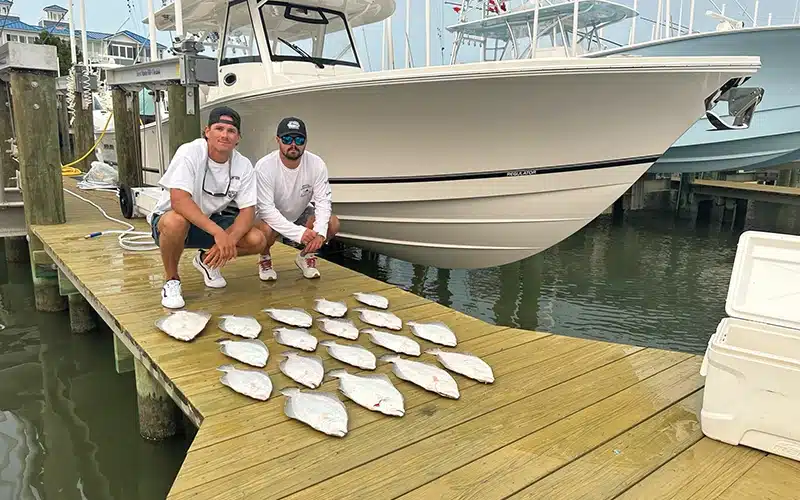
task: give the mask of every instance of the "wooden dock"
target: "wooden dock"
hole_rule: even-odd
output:
[[[691,183],[692,192],[701,195],[713,196],[723,198],[728,198],[788,205],[800,205],[800,188],[762,184],[751,182],[742,182],[706,179],[693,179]]]
[[[278,244],[273,253],[279,281],[265,284],[258,280],[255,257],[241,258],[224,268],[228,288],[208,290],[185,254],[180,267],[187,308],[207,311],[215,315],[203,333],[190,344],[174,340],[156,329],[153,322],[167,312],[160,304],[162,268],[158,252],[122,252],[114,235],[88,240],[83,238],[88,232],[118,228],[89,205],[65,194],[67,224],[33,226],[47,253],[129,349],[156,378],[199,429],[169,494],[170,499],[306,498],[311,499],[350,499],[549,498],[702,499],[800,498],[800,463],[747,448],[726,445],[703,437],[698,419],[703,389],[699,357],[682,353],[586,340],[492,325],[323,260],[320,280],[305,280],[292,262],[296,250]],[[406,416],[389,417],[361,408],[340,395],[349,411],[349,434],[343,438],[329,437],[285,416],[279,388],[296,385],[276,368],[286,347],[274,343],[271,331],[276,324],[261,310],[266,307],[303,307],[313,314],[313,298],[345,300],[351,308],[358,305],[350,295],[356,291],[377,291],[390,299],[390,309],[405,321],[431,319],[446,321],[459,337],[459,350],[477,354],[492,365],[497,381],[489,386],[455,375],[462,395],[458,401],[440,397],[389,375],[405,398]],[[261,338],[271,350],[267,368],[276,387],[269,402],[253,401],[220,384],[217,366],[233,361],[219,353],[217,339],[229,336],[216,328],[219,314],[248,314],[259,318],[264,328]],[[114,194],[79,192],[103,205],[111,216],[120,217]],[[343,366],[318,346],[326,371]],[[363,337],[356,341],[379,355],[388,352]],[[321,390],[337,392],[337,381],[326,383]],[[320,339],[331,338],[315,327],[311,330]],[[77,192],[71,179],[64,179],[65,186]],[[389,372],[390,365],[379,365],[378,371]],[[148,230],[142,219],[136,229]]]

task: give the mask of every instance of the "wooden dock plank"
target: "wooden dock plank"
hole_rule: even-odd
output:
[[[189,344],[172,339],[155,328],[154,321],[169,312],[159,304],[163,274],[158,252],[127,252],[118,247],[116,236],[84,239],[89,232],[118,228],[90,205],[66,195],[67,224],[32,227],[50,257],[85,296],[128,349],[149,369],[200,428],[169,494],[169,499],[304,498],[509,498],[766,498],[797,498],[800,470],[798,463],[741,446],[736,448],[702,437],[697,418],[704,380],[697,374],[701,357],[521,330],[487,323],[321,259],[321,280],[304,280],[293,261],[298,250],[278,243],[271,252],[279,280],[268,284],[258,280],[255,256],[239,258],[222,269],[229,286],[221,290],[208,290],[190,261],[194,251],[186,250],[180,268],[187,308],[212,312],[211,324]],[[457,332],[460,350],[477,354],[492,365],[497,381],[487,386],[455,374],[462,394],[458,401],[441,397],[391,375],[392,381],[405,397],[406,415],[398,419],[366,410],[340,395],[351,417],[346,438],[329,437],[285,416],[280,388],[298,385],[279,372],[280,353],[290,349],[275,342],[271,330],[279,325],[261,311],[267,307],[302,307],[313,314],[313,299],[344,300],[350,308],[363,307],[351,296],[354,291],[375,291],[390,298],[390,309],[404,320],[443,320]],[[247,398],[219,384],[220,364],[244,365],[219,353],[218,338],[234,338],[217,328],[219,314],[252,314],[263,326],[261,337],[271,352],[266,368],[276,389],[266,403]],[[119,218],[118,200],[111,192],[79,192]],[[345,366],[321,348],[316,349],[327,370]],[[389,352],[362,336],[356,341],[379,356]],[[373,371],[346,367],[352,373],[391,373],[391,365],[381,364]],[[319,391],[338,392],[338,380],[326,380]],[[311,330],[319,338],[351,343],[323,333],[314,325]],[[142,218],[129,221],[140,231],[150,230]],[[74,179],[65,179],[65,187],[77,192]],[[366,327],[352,311],[348,313],[360,329]],[[434,345],[416,338],[425,350]],[[419,358],[437,364],[430,354]]]
[[[717,498],[721,500],[800,500],[800,463],[779,456],[769,455],[760,460]]]
[[[181,478],[177,479],[169,496],[176,498],[230,498],[230,492],[236,490],[242,494],[263,499],[284,497],[395,450],[482,415],[498,407],[507,405],[599,367],[630,355],[642,349],[631,346],[579,342],[584,345],[559,356],[551,357],[537,347],[544,339],[503,352],[516,351],[517,358],[531,358],[543,354],[547,359],[509,373],[497,375],[494,384],[474,384],[463,389],[459,401],[440,397],[419,406],[408,408],[403,418],[392,419],[352,404],[348,405],[352,426],[347,439],[332,440],[298,422],[290,421],[271,427],[256,439],[263,445],[255,459],[235,461],[217,445],[205,449],[209,459],[227,461],[226,475],[219,475],[219,465],[202,477],[202,483],[194,489],[187,489]],[[243,445],[257,438],[250,435],[221,444],[244,452]],[[403,394],[408,398],[422,390],[411,386],[403,388]],[[498,370],[502,365],[487,358],[487,362]],[[213,474],[220,479],[209,480]],[[468,385],[459,379],[460,386]],[[363,418],[367,425],[360,425]]]
[[[325,481],[288,497],[294,499],[347,499],[355,490],[369,498],[395,498],[499,448],[565,419],[574,414],[638,383],[686,359],[690,355],[651,350],[644,350],[558,385],[489,412],[481,417],[468,421]],[[598,435],[602,429],[590,422],[583,421]],[[488,492],[483,498],[504,498]],[[438,493],[427,498],[444,498]],[[448,449],[443,456],[441,449]]]
[[[610,381],[588,379],[589,386],[607,385],[630,376],[635,382],[619,392],[588,406],[565,418],[535,431],[492,452],[495,447],[479,450],[484,456],[443,475],[423,486],[400,497],[404,500],[433,498],[486,500],[508,496],[585,454],[702,387],[702,380],[697,373],[701,361],[694,357],[663,356],[664,362],[673,359],[676,363],[648,377],[624,370],[621,362],[613,364],[623,373]],[[575,399],[592,396],[581,391]],[[595,377],[595,372],[585,377]],[[527,418],[526,413],[519,416]]]
[[[766,453],[751,448],[731,446],[705,437],[652,473],[617,498],[621,500],[649,499],[656,500],[703,500],[716,498],[764,457]]]
[[[613,498],[701,439],[702,435],[697,417],[702,401],[702,391],[697,391],[679,402],[666,408],[649,419],[550,474],[513,495],[509,499],[551,498],[568,499],[600,499]]]

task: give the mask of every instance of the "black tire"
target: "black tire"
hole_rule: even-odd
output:
[[[134,214],[134,198],[133,193],[131,188],[126,185],[122,184],[119,187],[119,198],[120,208],[123,216],[127,219],[132,219]]]

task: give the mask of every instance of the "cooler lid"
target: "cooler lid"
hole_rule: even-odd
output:
[[[726,312],[728,316],[800,330],[800,236],[754,231],[747,231],[742,234],[739,240],[726,301]]]

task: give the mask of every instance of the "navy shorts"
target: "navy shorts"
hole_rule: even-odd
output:
[[[215,243],[213,236],[191,223],[184,244],[184,248],[210,249]],[[226,230],[233,224],[238,214],[238,208],[230,207],[219,213],[212,214],[209,218],[223,229]],[[162,214],[154,214],[151,223],[151,232],[156,245],[159,245],[159,239],[160,233],[158,229],[158,223]]]

